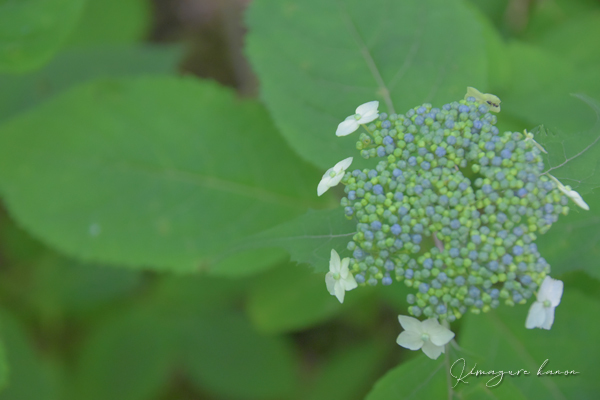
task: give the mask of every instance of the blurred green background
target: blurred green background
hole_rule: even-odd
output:
[[[397,346],[398,314],[406,314],[408,288],[400,285],[359,289],[348,294],[343,306],[326,292],[324,277],[331,247],[342,253],[353,228],[338,207],[339,191],[317,199],[316,187],[323,171],[353,151],[355,138],[335,138],[336,125],[360,103],[378,98],[382,110],[402,112],[425,101],[438,105],[462,98],[468,85],[501,97],[500,129],[529,130],[543,123],[553,134],[537,137],[553,155],[550,166],[558,165],[600,137],[600,112],[568,94],[581,93],[600,100],[600,2],[596,0],[410,0],[361,2],[353,0],[0,0],[0,277],[0,400],[364,399],[440,398],[483,399],[600,399],[599,369],[600,251],[599,143],[558,171],[562,180],[577,189],[590,205],[591,212],[574,210],[539,240],[540,250],[567,288],[552,331],[525,331],[526,307],[504,308],[486,315],[469,315],[453,326],[460,348],[449,355],[486,369],[537,369],[547,357],[553,367],[581,371],[579,376],[507,379],[499,388],[487,389],[479,378],[449,394],[444,357],[436,361]]]

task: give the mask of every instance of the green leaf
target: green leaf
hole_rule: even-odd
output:
[[[208,274],[212,276],[238,278],[259,273],[275,266],[282,261],[288,258],[287,252],[280,248],[259,248],[238,252],[229,251],[223,256],[216,259],[217,260],[207,262],[202,268],[207,270]]]
[[[189,315],[219,313],[233,308],[238,305],[245,292],[244,291],[247,281],[209,277],[197,274],[182,276],[167,276],[159,281],[150,305],[154,309],[168,316],[174,314]]]
[[[535,397],[524,397],[520,390],[510,382],[505,382],[495,387],[486,387],[487,379],[479,378],[477,382],[470,378],[464,379],[470,383],[465,384],[456,380],[449,372],[451,371],[455,376],[460,377],[460,362],[453,366],[454,362],[458,360],[460,356],[452,356],[447,361],[442,354],[438,360],[432,360],[422,354],[420,354],[409,361],[401,364],[387,373],[384,377],[379,380],[365,400],[386,400],[399,398],[406,399],[451,399],[479,400],[483,399],[496,400],[505,399],[524,400]]]
[[[271,247],[280,247],[290,252],[291,260],[299,263],[306,263],[312,266],[316,272],[323,272],[328,270],[331,250],[335,249],[342,258],[351,253],[345,248],[356,232],[356,222],[345,218],[341,208],[330,210],[322,210],[318,211],[310,210],[305,214],[291,221],[282,224],[253,236],[244,241],[232,251],[239,251],[252,248]]]
[[[370,342],[361,345],[345,348],[327,359],[326,363],[318,372],[317,380],[309,390],[307,395],[302,397],[307,400],[352,399],[362,399],[367,392],[380,371],[388,351],[387,345],[375,342]],[[335,384],[342,381],[344,384]]]
[[[113,77],[130,76],[142,74],[176,73],[178,63],[182,56],[182,48],[175,46],[138,45],[136,46],[109,46],[79,49],[62,52],[46,66],[40,70],[24,76],[0,75],[0,85],[3,89],[0,95],[0,122],[42,103],[58,93],[72,86],[100,77]]]
[[[8,384],[9,376],[9,368],[6,356],[6,352],[4,343],[0,340],[0,393],[5,389]]]
[[[168,382],[171,363],[176,354],[177,338],[172,325],[165,324],[148,309],[133,308],[106,321],[94,330],[92,335],[85,341],[77,363],[77,369],[72,379],[73,391],[70,398],[75,399],[100,400],[110,399],[119,400],[142,400],[156,397]]]
[[[544,158],[547,170],[566,185],[570,185],[582,194],[600,186],[600,175],[596,175],[594,171],[600,158],[600,146],[597,141],[600,136],[600,106],[588,96],[600,98],[600,81],[597,80],[597,69],[577,69],[571,64],[535,47],[520,45],[511,45],[510,52],[513,65],[513,75],[514,81],[513,86],[502,98],[503,112],[523,118],[534,126],[543,124],[546,129],[554,134],[548,135],[542,133],[535,136],[535,140],[544,146],[549,154]],[[579,93],[584,102],[569,93]],[[554,68],[545,68],[551,64]]]
[[[59,400],[56,382],[53,378],[53,372],[49,366],[40,356],[35,348],[35,342],[16,319],[6,312],[0,311],[0,336],[3,342],[5,354],[8,364],[8,384],[5,389],[0,392],[0,400]]]
[[[553,276],[576,270],[584,270],[592,276],[600,279],[600,272],[597,261],[600,257],[600,237],[598,233],[600,229],[600,190],[587,193],[584,197],[590,207],[590,211],[582,210],[573,204],[568,216],[561,216],[548,232],[538,237],[536,242],[540,252],[551,265]]]
[[[467,85],[485,89],[487,65],[483,29],[471,8],[456,0],[418,0],[396,1],[374,0],[366,7],[362,0],[318,0],[300,1],[260,0],[252,2],[248,14],[249,33],[247,52],[261,82],[261,95],[282,133],[301,156],[322,168],[328,168],[355,151],[356,134],[345,138],[335,137],[336,127],[361,104],[373,100],[380,100],[380,111],[403,112],[423,102],[438,104],[463,98]]]
[[[503,33],[506,28],[506,15],[507,17],[506,9],[508,5],[509,1],[507,0],[491,0],[485,1],[473,0],[469,0],[468,3],[477,8],[481,13],[485,15],[488,20],[493,24],[497,31],[502,31]]]
[[[525,35],[528,39],[535,40],[540,38],[556,29],[561,29],[561,24],[568,23],[572,20],[585,15],[600,11],[597,0],[549,0],[547,1],[534,2],[530,10],[531,15],[529,19]]]
[[[85,264],[53,254],[49,254],[37,262],[34,267],[30,292],[28,297],[40,311],[50,318],[62,318],[63,314],[83,316],[90,312],[117,300],[125,297],[141,286],[142,275],[137,271],[98,265]]]
[[[570,61],[570,62],[582,67],[600,67],[600,43],[596,40],[600,35],[600,6],[596,11],[592,13],[583,15],[578,18],[574,18],[559,26],[555,27],[542,37],[537,43],[544,49]]]
[[[185,334],[180,343],[184,363],[193,385],[200,389],[217,395],[222,398],[243,399],[273,399],[290,397],[296,388],[296,380],[295,361],[289,345],[280,337],[261,335],[255,332],[247,321],[240,316],[230,313],[207,318],[202,316],[191,318],[180,330]]]
[[[305,329],[322,321],[340,309],[340,304],[336,301],[332,301],[331,295],[327,292],[323,275],[313,273],[303,266],[288,264],[284,264],[259,278],[250,290],[250,295],[247,307],[250,318],[256,327],[261,331],[272,333],[277,333]]]
[[[594,174],[600,163],[600,102],[582,94],[576,94],[575,97],[585,102],[595,114],[597,119],[594,127],[587,131],[574,134],[562,131],[553,132],[542,127],[534,132],[537,141],[545,148],[548,153],[544,155],[546,168],[545,172],[558,178],[563,184],[571,186],[582,194],[600,187],[600,174]]]
[[[310,206],[318,206],[325,200],[316,198],[315,189],[321,175],[296,158],[278,136],[262,107],[253,101],[236,100],[231,92],[215,84],[190,78],[151,77],[147,78],[99,81],[75,88],[4,125],[0,130],[0,187],[11,215],[26,229],[46,243],[77,258],[131,266],[184,271],[197,270],[205,258],[218,254],[242,238],[264,230],[300,214]]]
[[[446,356],[442,356],[436,360],[432,360],[421,354],[407,362],[402,363],[397,367],[389,371],[386,375],[379,379],[365,400],[415,399],[439,399],[448,398],[448,392],[444,358]]]
[[[523,369],[529,371],[530,375],[515,377],[503,377],[519,389],[526,398],[561,399],[595,399],[600,389],[600,383],[596,377],[600,374],[600,368],[594,355],[600,353],[600,344],[597,339],[600,335],[600,323],[594,316],[600,314],[600,303],[566,287],[561,303],[556,309],[555,320],[551,330],[547,331],[539,329],[527,330],[524,325],[529,306],[503,307],[496,311],[481,315],[470,315],[466,318],[459,335],[460,344],[465,350],[465,359],[468,371],[477,361],[477,369],[512,371]],[[550,361],[541,371],[576,370],[579,375],[537,376],[538,371],[546,359]],[[468,379],[474,383],[489,380],[489,376],[472,377]]]
[[[143,39],[147,35],[151,19],[151,9],[149,0],[87,0],[86,4],[79,22],[69,38],[67,45],[72,46],[86,46],[102,44],[119,44],[134,43]]]
[[[84,0],[5,0],[0,3],[0,72],[7,72],[11,73],[28,71],[39,67],[48,61],[60,47],[74,28],[85,4]]]

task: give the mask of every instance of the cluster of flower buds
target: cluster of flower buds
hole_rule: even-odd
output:
[[[336,296],[343,302],[343,287],[349,290],[362,285],[390,285],[396,280],[415,290],[407,296],[411,315],[452,322],[468,312],[477,313],[489,311],[503,303],[508,305],[523,304],[537,292],[551,268],[538,250],[535,241],[538,235],[546,232],[561,214],[569,213],[569,198],[582,208],[588,209],[580,195],[545,172],[542,154],[546,150],[527,132],[498,132],[496,112],[500,110],[500,98],[470,89],[464,99],[437,108],[425,103],[402,114],[379,113],[377,101],[363,104],[338,127],[337,136],[346,136],[363,126],[356,147],[363,159],[374,159],[373,168],[349,170],[353,158],[347,158],[328,171],[319,185],[318,195],[341,182],[345,187],[345,196],[341,201],[346,217],[357,222],[356,233],[347,246],[352,254],[344,263],[348,274],[335,276],[345,282],[337,284]],[[547,320],[527,324],[549,328]],[[328,289],[336,286],[330,275]]]

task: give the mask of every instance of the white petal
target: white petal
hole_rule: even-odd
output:
[[[421,335],[424,331],[422,328],[422,322],[419,320],[415,318],[409,316],[399,315],[398,318],[400,323],[402,327],[406,331],[410,331],[415,332]]]
[[[345,294],[345,291],[343,285],[340,281],[336,281],[335,288],[334,287],[335,293],[335,295],[340,302],[341,303],[343,303]]]
[[[555,307],[545,307],[545,319],[543,323],[540,327],[547,330],[551,329],[552,326],[554,321]]]
[[[584,201],[579,193],[573,190],[571,190],[566,193],[566,195],[570,198],[581,208],[585,210],[589,210],[589,207],[585,201]]]
[[[348,135],[352,133],[358,129],[359,125],[357,121],[352,116],[352,119],[348,119],[340,123],[336,131],[336,136],[340,137]]]
[[[407,348],[411,350],[417,350],[421,348],[424,344],[423,340],[421,339],[421,335],[412,331],[404,331],[400,333],[397,339],[397,343],[401,346]]]
[[[331,168],[326,171],[318,185],[317,191],[319,197],[320,196],[324,193],[332,186],[331,183],[331,178],[330,173],[334,171],[334,170],[335,169]]]
[[[442,346],[448,343],[455,335],[453,332],[438,323],[437,319],[428,319],[422,323],[422,327],[424,332],[428,333],[430,337],[430,341],[434,344],[438,346]]]
[[[425,354],[430,358],[435,360],[436,359],[443,353],[445,352],[444,346],[438,346],[433,343],[429,341],[426,341],[423,346],[422,349]]]
[[[333,177],[329,179],[329,186],[332,187],[337,186],[344,176],[344,173],[340,173]]]
[[[326,285],[328,291],[331,295],[335,295],[335,291],[334,290],[336,281],[334,278],[332,273],[330,272],[328,272],[325,277]]]
[[[350,273],[349,270],[349,258],[345,258],[341,260],[340,273],[340,275],[342,279],[346,279]]]
[[[317,193],[319,197],[320,196],[326,192],[330,187],[329,182],[329,178],[323,178],[318,185],[317,189]]]
[[[331,273],[340,273],[341,269],[341,263],[339,255],[333,248],[331,251],[329,268]]]
[[[360,118],[357,122],[359,124],[365,124],[369,123],[373,121],[379,117],[379,114],[377,113],[368,113]]]
[[[559,305],[562,297],[564,285],[562,281],[554,279],[549,276],[546,276],[540,287],[539,292],[538,290],[537,300],[542,303],[548,299],[551,303],[554,308]]]
[[[353,275],[351,274],[350,273],[347,277],[342,280],[343,285],[346,291],[349,291],[355,289],[357,286],[357,284]]]
[[[378,109],[379,103],[378,101],[371,101],[361,105],[356,108],[356,113],[362,115],[360,116],[364,116],[368,114],[370,115],[378,113]]]
[[[541,327],[545,320],[546,314],[544,308],[543,303],[536,301],[531,306],[529,310],[525,325],[527,329],[532,329],[537,327]]]
[[[333,170],[337,173],[344,171],[346,171],[352,163],[353,159],[353,157],[349,157],[337,163],[333,168]]]

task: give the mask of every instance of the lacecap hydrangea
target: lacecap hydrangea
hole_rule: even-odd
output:
[[[358,286],[390,285],[399,282],[413,289],[414,293],[408,295],[409,313],[414,316],[452,322],[468,312],[487,312],[503,303],[507,305],[524,304],[534,295],[550,271],[550,266],[538,250],[535,242],[539,234],[545,233],[560,216],[568,214],[571,199],[582,208],[588,209],[581,196],[548,174],[541,155],[546,150],[527,132],[500,132],[496,126],[497,116],[489,111],[500,111],[500,99],[492,95],[483,95],[471,87],[464,100],[452,102],[439,108],[427,103],[416,107],[403,114],[386,114],[377,112],[378,102],[369,102],[359,107],[356,114],[347,118],[338,129],[337,136],[349,135],[361,127],[365,129],[358,136],[356,147],[362,158],[374,160],[372,169],[350,169],[351,158],[344,160],[344,168],[332,169],[325,174],[324,181],[344,184],[345,195],[341,201],[346,218],[356,221],[356,233],[346,246],[352,255],[348,261],[348,267]]]

